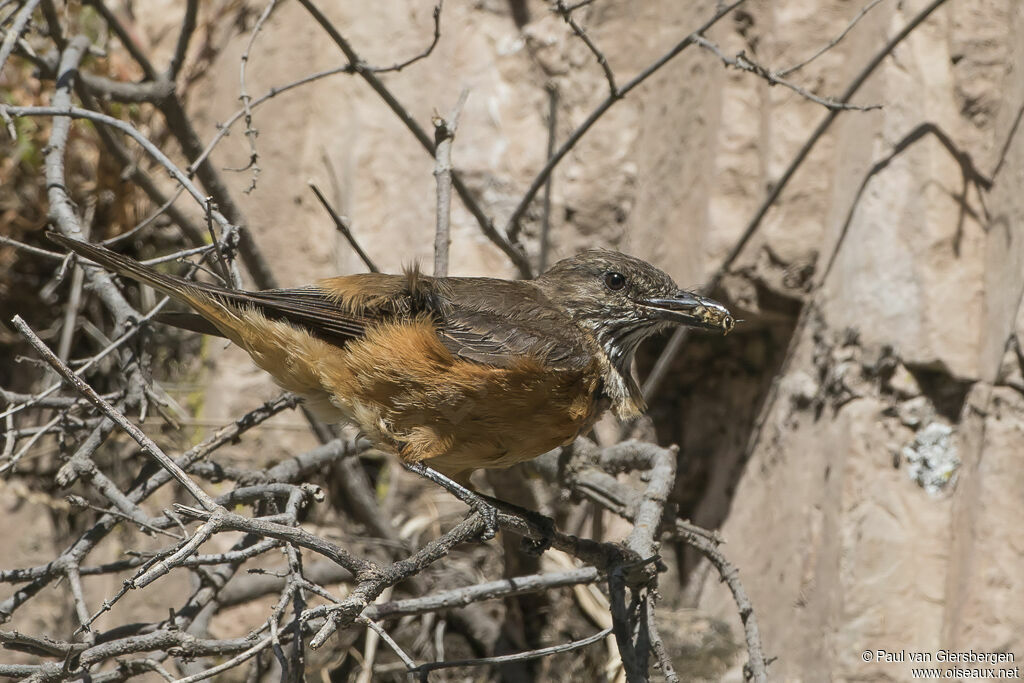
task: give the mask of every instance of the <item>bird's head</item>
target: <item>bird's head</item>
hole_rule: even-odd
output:
[[[674,325],[729,332],[736,321],[724,306],[710,299],[679,288],[669,275],[645,261],[617,252],[605,250],[589,250],[558,262],[536,280],[549,299],[565,308],[579,326],[591,333],[617,371],[631,382],[629,367],[636,349],[645,338]]]

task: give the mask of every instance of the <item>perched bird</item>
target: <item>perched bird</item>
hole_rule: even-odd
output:
[[[107,249],[53,233],[51,240],[117,273],[144,283],[193,309],[194,313],[164,315],[164,321],[190,330],[223,336],[242,348],[285,389],[302,396],[314,414],[327,422],[352,422],[380,448],[395,453],[406,463],[423,463],[462,483],[477,468],[505,468],[571,442],[590,427],[608,407],[623,419],[637,416],[646,407],[630,367],[637,347],[646,337],[675,324],[730,332],[735,322],[727,309],[715,301],[678,288],[668,274],[641,260],[614,251],[590,250],[561,261],[533,281],[470,277],[427,278],[412,267],[403,274],[358,274],[325,279],[306,287],[248,292],[190,281],[160,272]]]

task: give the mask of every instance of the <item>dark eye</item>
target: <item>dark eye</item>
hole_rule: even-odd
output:
[[[607,272],[604,277],[604,282],[609,289],[617,291],[622,289],[626,284],[626,277],[620,273],[616,272]]]

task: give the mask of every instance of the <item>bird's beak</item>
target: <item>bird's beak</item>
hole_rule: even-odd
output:
[[[705,329],[721,330],[725,335],[732,330],[736,321],[725,307],[716,301],[681,289],[672,297],[648,299],[641,302],[654,317],[667,322]]]

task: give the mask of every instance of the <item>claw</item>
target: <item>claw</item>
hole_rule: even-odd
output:
[[[479,499],[470,507],[478,514],[479,514],[484,525],[484,529],[481,531],[480,540],[484,542],[493,539],[496,535],[499,529],[497,508],[481,499]]]

